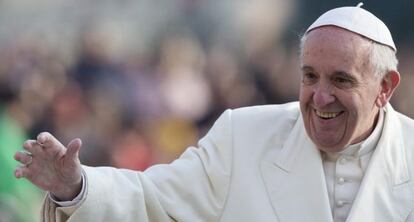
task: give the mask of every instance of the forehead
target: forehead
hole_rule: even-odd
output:
[[[301,57],[302,62],[302,66],[307,66],[317,68],[322,65],[326,68],[327,67],[338,69],[343,69],[343,71],[352,71],[345,69],[365,68],[370,61],[370,53],[372,42],[364,37],[344,29],[333,26],[324,26],[311,31],[306,36],[303,45]]]

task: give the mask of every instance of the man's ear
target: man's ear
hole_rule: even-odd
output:
[[[392,70],[394,71],[390,71],[382,78],[380,87],[380,91],[376,101],[376,105],[379,107],[384,107],[390,99],[393,93],[397,87],[400,81],[400,75],[398,71]]]

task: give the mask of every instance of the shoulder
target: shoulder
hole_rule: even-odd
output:
[[[232,119],[234,123],[247,124],[262,124],[266,125],[270,124],[274,127],[288,123],[292,123],[295,122],[300,114],[299,103],[297,102],[292,102],[290,103],[274,105],[268,105],[245,107],[231,110]]]
[[[246,107],[226,110],[217,120],[207,134],[207,138],[214,138],[214,140],[231,142],[233,137],[239,140],[251,140],[253,137],[255,141],[261,140],[272,139],[283,140],[290,132],[300,116],[299,102],[292,102],[290,103],[275,105],[267,105]]]
[[[266,114],[270,115],[287,114],[294,114],[299,111],[299,102],[291,102],[289,103],[282,104],[262,105],[254,106],[238,108],[236,109],[232,109],[233,113],[242,115],[261,114],[266,115]]]
[[[396,115],[400,122],[402,126],[402,127],[407,128],[414,130],[414,119],[411,118],[399,112],[395,111]]]
[[[289,133],[300,116],[299,102],[292,102],[290,103],[275,105],[269,105],[245,107],[236,109],[230,109],[223,113],[213,126],[213,129],[221,129],[221,136],[225,135],[230,136],[247,139],[252,137],[264,139],[266,138],[261,138],[266,135],[270,137],[279,137]]]
[[[414,128],[414,119],[411,118],[402,113],[399,112],[395,110],[389,105],[386,109],[388,113],[389,113],[393,116],[392,119],[395,119],[391,121],[394,123],[398,122],[398,123],[401,127],[401,128],[410,132],[413,132]]]
[[[386,107],[386,115],[389,115],[388,119],[385,123],[383,132],[389,136],[391,140],[397,140],[406,147],[406,152],[414,159],[414,150],[411,148],[414,147],[414,141],[413,137],[414,127],[414,120],[411,118],[395,110],[390,105]]]

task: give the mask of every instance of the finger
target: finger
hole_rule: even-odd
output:
[[[19,151],[15,153],[14,158],[16,160],[25,165],[26,165],[32,162],[32,156],[27,153],[22,151]]]
[[[28,140],[23,143],[23,148],[29,152],[32,153],[38,153],[42,148],[37,142],[36,140]]]
[[[37,137],[37,142],[42,146],[46,148],[49,148],[55,146],[63,146],[54,136],[47,132],[41,132]]]
[[[37,142],[34,140],[26,140],[23,144],[23,148],[29,151],[31,148],[34,142]]]
[[[29,170],[29,169],[23,166],[18,166],[20,167],[17,167],[14,173],[14,174],[16,178],[28,177],[30,171]]]
[[[78,138],[76,138],[69,142],[68,146],[67,147],[67,154],[69,158],[73,159],[77,159],[79,154],[79,151],[82,145],[82,141]]]

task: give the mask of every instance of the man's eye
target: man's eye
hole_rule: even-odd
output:
[[[318,78],[316,74],[312,73],[304,73],[302,81],[303,81],[303,83],[307,84],[311,84],[317,81]]]
[[[350,80],[345,78],[343,78],[339,77],[335,79],[336,82],[341,83],[346,83],[350,82]]]
[[[347,88],[351,87],[355,85],[353,80],[349,79],[350,78],[337,77],[333,79],[335,84],[339,87],[343,88]]]

